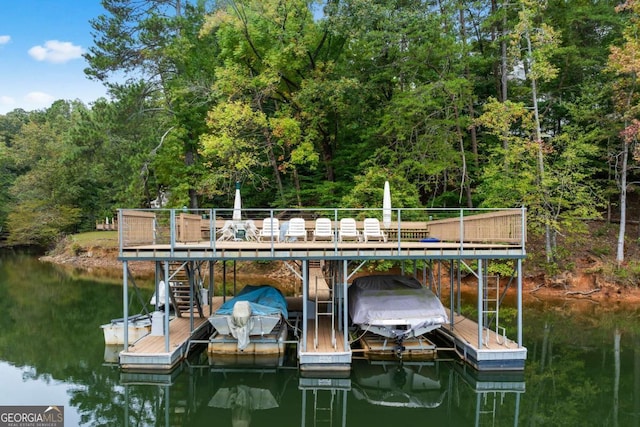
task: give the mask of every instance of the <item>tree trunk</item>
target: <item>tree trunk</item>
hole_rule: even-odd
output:
[[[327,181],[331,182],[335,182],[335,172],[332,165],[332,149],[330,141],[330,137],[324,132],[322,140],[322,156],[323,162],[325,166],[326,172],[326,177]]]
[[[626,212],[627,190],[627,177],[628,151],[628,144],[623,141],[622,164],[620,174],[620,221],[617,245],[617,250],[616,261],[619,268],[624,261],[624,243],[626,223]]]
[[[542,199],[543,216],[545,231],[545,243],[546,261],[551,263],[552,259],[551,229],[549,213],[547,209],[548,196],[544,187],[544,178],[545,170],[543,150],[543,143],[541,133],[539,110],[537,92],[537,79],[529,76],[531,80],[532,100],[535,126],[534,133],[535,142],[537,145],[537,151],[538,187],[542,194]],[[531,38],[528,31],[524,34],[527,45],[528,62],[532,61],[533,56]],[[527,67],[530,71],[531,67],[531,63],[530,62]]]
[[[296,198],[298,206],[302,207],[301,192],[300,182],[298,173],[296,167],[294,167],[293,172],[294,179],[294,183],[296,190]]]
[[[475,118],[475,114],[473,98],[473,94],[469,94],[468,101],[469,118],[472,124],[469,129],[470,130],[471,146],[474,164],[477,169],[479,166],[479,159],[477,141],[477,130],[473,122]],[[466,50],[467,46],[466,41],[467,38],[466,33],[466,25],[463,4],[460,4],[459,17],[461,35],[461,39],[463,46],[463,51],[466,57]],[[468,81],[472,81],[472,78],[467,61],[465,63],[465,77]],[[467,191],[468,207],[473,207],[470,195],[470,189]],[[466,163],[465,165],[465,174],[466,172]],[[470,183],[468,183],[468,187],[470,187]]]
[[[508,98],[507,75],[508,77],[507,64],[507,12],[506,14],[508,2],[505,0],[502,7],[503,9],[503,16],[501,34],[501,43],[500,41],[501,50],[501,101],[505,102]]]
[[[189,183],[189,188],[188,192],[189,198],[189,209],[198,209],[198,202],[197,193],[191,181]],[[195,163],[195,154],[192,148],[191,149],[191,144],[187,142],[185,145],[185,164],[188,168]]]
[[[269,131],[265,131],[264,134],[267,146],[267,154],[268,158],[273,170],[277,188],[280,196],[281,201],[284,203],[284,191],[282,181],[273,147],[271,136]]]

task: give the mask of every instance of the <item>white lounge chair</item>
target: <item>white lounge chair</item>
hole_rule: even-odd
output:
[[[370,240],[387,241],[386,235],[381,229],[379,220],[375,218],[365,218],[363,225],[363,236],[365,244]]]
[[[306,242],[307,240],[306,221],[302,218],[293,218],[289,220],[288,228],[285,234],[285,241],[294,241],[301,238]]]
[[[340,220],[338,236],[338,241],[342,242],[345,240],[351,240],[360,241],[360,233],[357,229],[356,221],[352,218],[344,218]]]
[[[315,228],[313,232],[313,241],[320,240],[328,240],[333,241],[334,237],[334,234],[331,220],[328,218],[317,218],[315,222]]]
[[[229,240],[234,239],[235,235],[234,226],[233,221],[225,221],[224,225],[223,226],[218,232],[218,236],[220,236],[216,239],[219,241]]]
[[[268,217],[263,220],[263,226],[259,233],[258,238],[259,241],[262,241],[263,238],[267,238],[269,240],[274,240],[279,242],[280,238],[280,234],[279,219],[275,218]]]
[[[255,224],[253,220],[247,220],[246,222],[245,220],[246,238],[247,240],[258,241],[259,231]]]

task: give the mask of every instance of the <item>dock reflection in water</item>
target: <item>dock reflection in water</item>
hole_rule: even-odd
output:
[[[213,421],[217,426],[328,425],[346,427],[380,425],[391,422],[397,425],[405,422],[415,424],[416,416],[425,417],[442,425],[480,425],[498,420],[499,424],[518,425],[520,396],[525,390],[523,374],[482,374],[481,378],[475,370],[455,362],[441,361],[403,363],[356,361],[349,377],[303,376],[297,368],[271,367],[218,367],[209,365],[184,364],[169,375],[122,373],[121,382],[125,389],[125,426],[138,425],[140,419],[154,419],[154,425],[182,425],[187,426],[210,425]],[[139,399],[130,397],[142,395],[155,400],[141,407]],[[145,412],[142,417],[136,411]]]

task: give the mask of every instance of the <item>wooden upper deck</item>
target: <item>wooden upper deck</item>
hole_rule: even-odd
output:
[[[481,210],[475,209],[393,209],[393,220],[384,225],[380,219],[380,227],[386,239],[364,239],[364,218],[382,218],[382,209],[359,209],[242,210],[242,220],[232,220],[232,210],[211,209],[192,211],[157,209],[153,210],[120,210],[118,216],[121,260],[217,259],[221,260],[296,259],[431,259],[524,258],[526,238],[526,211],[522,209]],[[340,222],[341,218],[355,218],[359,238],[340,240]],[[331,222],[331,236],[315,240],[314,233],[317,218],[328,218]],[[287,226],[291,218],[304,218],[304,231],[293,238],[286,235]],[[272,218],[277,219],[280,228],[273,239],[260,236],[264,227]]]

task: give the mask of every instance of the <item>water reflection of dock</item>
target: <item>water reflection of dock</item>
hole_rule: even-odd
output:
[[[392,414],[398,423],[413,422],[416,413],[442,425],[484,425],[488,421],[498,425],[517,425],[521,395],[525,390],[525,383],[521,374],[487,373],[477,376],[478,372],[459,363],[435,361],[424,363],[371,362],[359,361],[353,365],[351,377],[305,377],[296,369],[234,367],[220,368],[207,365],[183,364],[179,372],[161,376],[157,374],[123,373],[121,379],[125,397],[125,426],[133,425],[140,418],[137,412],[153,408],[156,425],[204,425],[212,420],[221,425],[249,425],[254,421],[261,425],[329,425],[345,427],[349,425],[372,425]],[[136,407],[140,395],[153,396],[146,407]],[[405,412],[390,412],[405,408]]]

